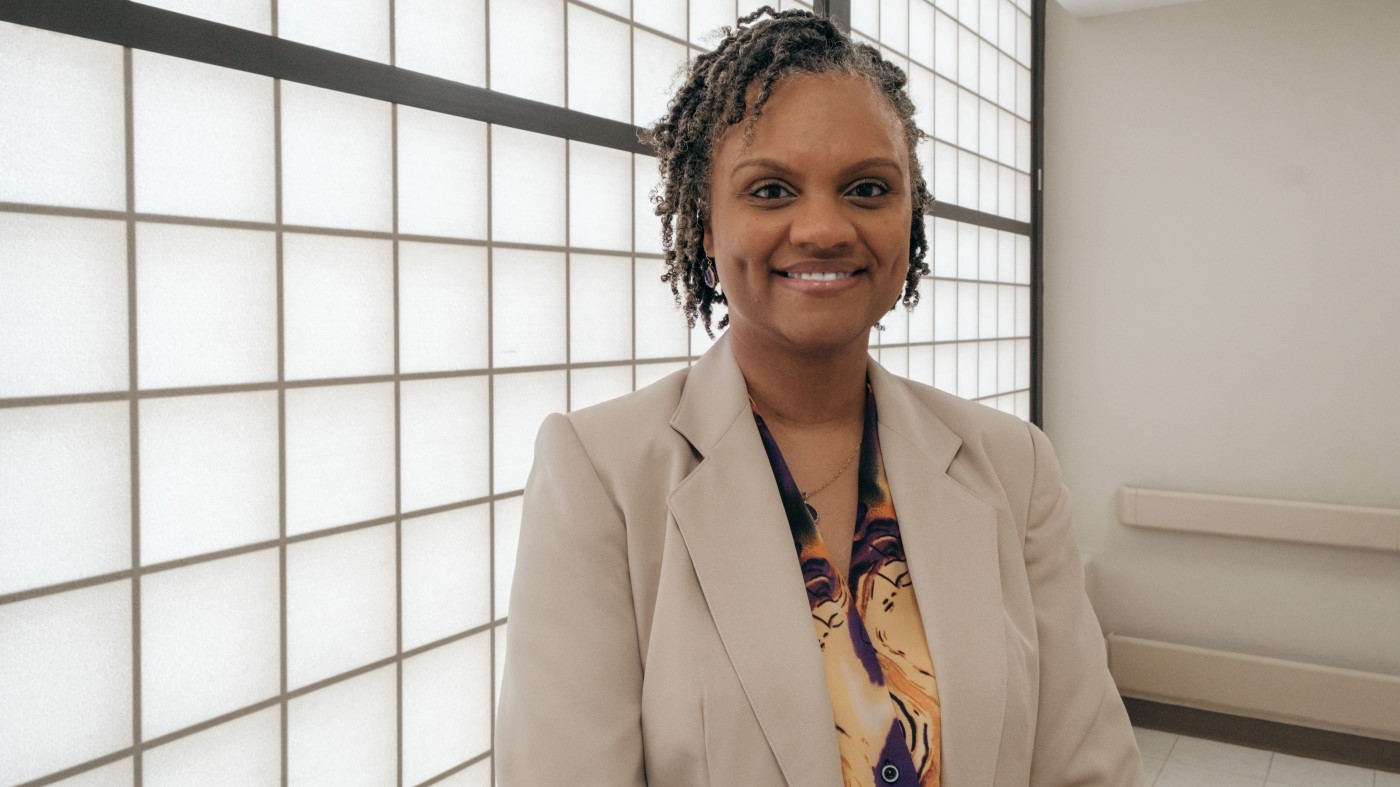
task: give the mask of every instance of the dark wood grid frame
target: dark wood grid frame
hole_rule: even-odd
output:
[[[446,80],[124,0],[0,0],[0,20],[232,69],[634,153],[650,153],[639,141],[636,126]],[[139,632],[139,576],[278,546],[282,552],[282,584],[285,588],[285,546],[295,542],[398,522],[396,515],[290,537],[284,531],[277,540],[141,567],[134,534],[132,569],[14,593],[0,599],[0,603],[9,603],[114,581],[133,580],[133,634],[137,657],[134,746],[35,780],[30,785],[50,784],[132,756],[137,784],[141,782],[142,751],[269,707],[281,706],[283,746],[282,779],[286,783],[287,700],[401,661],[411,656],[498,627],[504,618],[405,652],[400,637],[396,655],[290,692],[286,684],[285,612],[283,608],[283,674],[281,695],[157,739],[142,741],[140,715]],[[1040,169],[1044,0],[1032,0],[1032,222],[1026,223],[951,204],[935,204],[932,216],[1031,237],[1031,418],[1040,423],[1041,336]],[[161,393],[136,391],[13,399],[6,406],[129,399],[132,407],[133,452],[136,442],[136,400]],[[814,6],[849,30],[850,0],[819,0]],[[277,389],[326,384],[327,380],[279,383],[213,387],[215,391]],[[421,514],[495,502],[520,495],[514,491],[448,505]],[[344,378],[331,385],[437,376],[400,374],[383,378]],[[118,218],[112,211],[64,210],[64,215]],[[519,372],[588,367],[595,364],[570,364],[512,369]],[[490,755],[489,751],[430,780],[444,779]],[[128,207],[131,202],[130,153],[128,149]],[[684,361],[688,358],[665,358],[648,362]],[[495,242],[502,248],[523,245]],[[9,207],[27,213],[26,205]]]

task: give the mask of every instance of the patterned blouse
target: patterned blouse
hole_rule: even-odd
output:
[[[754,416],[778,486],[799,557],[832,703],[845,787],[937,787],[941,781],[940,712],[937,686],[918,607],[907,568],[899,527],[880,453],[875,400],[868,384],[859,468],[858,504],[848,579],[840,576],[773,436],[755,409]]]

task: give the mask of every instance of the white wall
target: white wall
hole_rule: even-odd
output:
[[[1400,508],[1400,48],[1400,3],[1393,0],[1213,0],[1201,3],[1080,20],[1049,2],[1046,84],[1045,420],[1075,499],[1081,542],[1095,565],[1094,601],[1106,631],[1400,675],[1400,555],[1132,530],[1116,522],[1113,497],[1119,485]]]

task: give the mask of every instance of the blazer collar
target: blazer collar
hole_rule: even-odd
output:
[[[726,333],[691,369],[671,424],[704,459],[669,495],[668,504],[688,551],[720,638],[788,784],[837,787],[842,782],[832,711],[801,572],[779,495],[749,408],[747,389]],[[990,784],[993,778],[1006,698],[1004,629],[994,509],[946,474],[962,442],[902,381],[871,360],[868,372],[879,412],[881,447],[940,691],[944,784]]]

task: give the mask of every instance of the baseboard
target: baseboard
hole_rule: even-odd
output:
[[[1124,703],[1134,726],[1230,743],[1304,757],[1396,773],[1400,773],[1400,743],[1209,711],[1128,697],[1124,697]]]
[[[1142,639],[1113,634],[1107,638],[1110,668],[1122,694],[1130,698],[1378,740],[1400,743],[1400,677]]]

